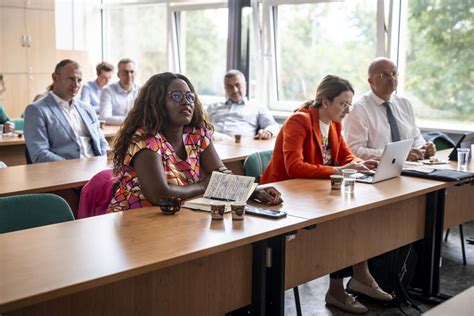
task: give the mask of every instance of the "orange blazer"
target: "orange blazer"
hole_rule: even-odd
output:
[[[319,119],[319,110],[313,107],[301,108],[287,119],[277,137],[271,161],[268,166],[261,179],[261,183],[265,183],[276,182],[294,178],[329,178],[334,172],[333,166],[323,165],[323,155]],[[341,123],[331,122],[328,136],[331,149],[332,161],[335,166],[342,166],[358,158],[352,153],[344,141],[341,134]]]

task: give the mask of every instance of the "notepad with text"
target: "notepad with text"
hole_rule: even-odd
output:
[[[206,190],[203,197],[192,199],[184,202],[183,207],[208,211],[210,211],[210,202],[218,200],[223,201],[226,205],[226,212],[230,210],[230,203],[234,201],[247,201],[257,186],[257,184],[254,177],[225,174],[217,172],[213,172]]]

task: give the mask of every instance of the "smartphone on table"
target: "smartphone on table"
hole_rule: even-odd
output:
[[[246,213],[250,215],[251,215],[275,219],[286,217],[287,213],[282,211],[278,211],[256,207],[249,205],[248,205],[246,209]]]

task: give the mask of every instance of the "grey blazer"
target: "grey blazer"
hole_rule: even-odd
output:
[[[48,95],[27,107],[25,111],[24,133],[27,149],[33,163],[61,160],[80,158],[80,146],[72,129],[62,110],[50,93]],[[93,151],[95,156],[105,155],[108,144],[99,128],[99,123],[95,112],[91,106],[75,99],[75,105],[90,134]]]

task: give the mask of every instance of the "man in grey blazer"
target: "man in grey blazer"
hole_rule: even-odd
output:
[[[45,97],[30,105],[26,108],[25,115],[24,133],[28,152],[33,163],[98,156],[105,155],[108,144],[99,128],[99,123],[95,111],[90,105],[74,99],[80,88],[82,79],[81,69],[77,62],[66,59],[57,64],[52,75],[53,83],[52,89]]]

